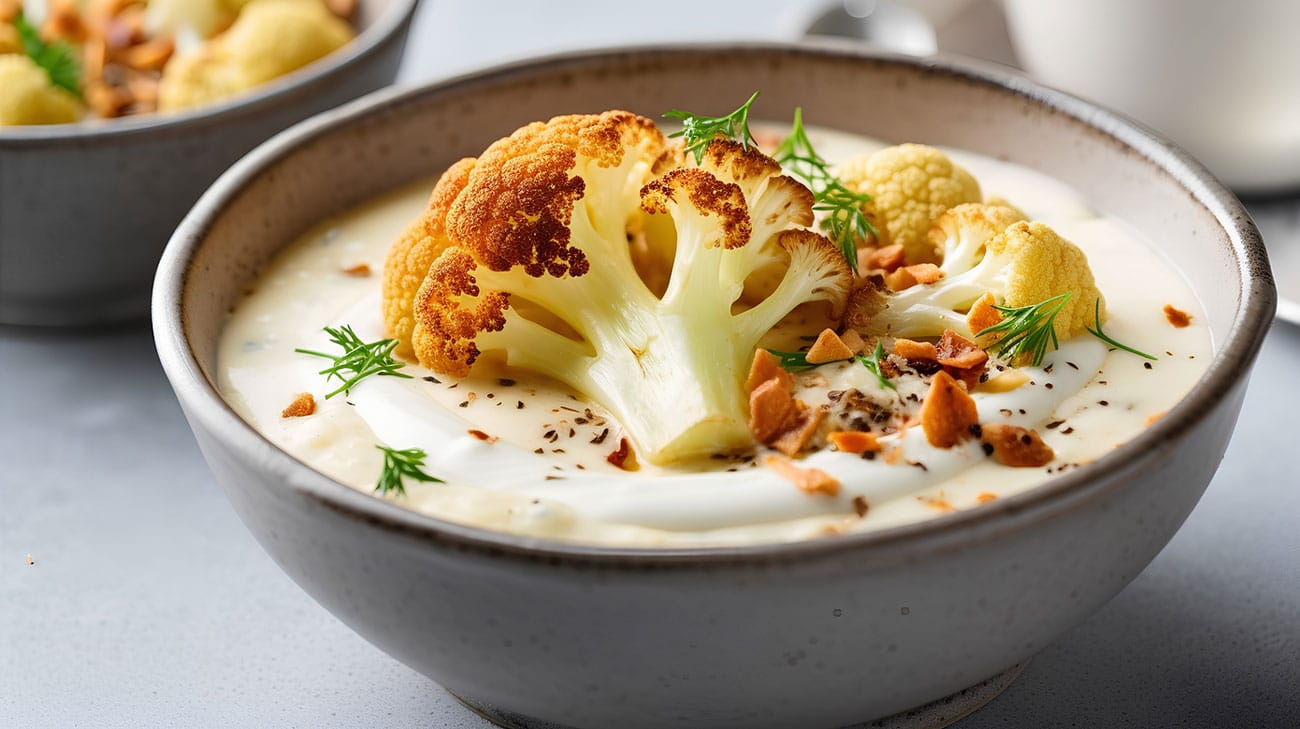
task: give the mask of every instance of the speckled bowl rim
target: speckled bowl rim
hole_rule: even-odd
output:
[[[89,120],[68,124],[0,127],[0,149],[26,149],[86,144],[101,139],[114,139],[140,135],[179,134],[261,114],[272,108],[291,104],[294,99],[310,93],[317,86],[333,82],[335,76],[379,52],[413,16],[421,0],[390,0],[390,4],[372,23],[341,49],[300,69],[262,84],[253,91],[224,100],[173,113],[157,113],[106,120]]]
[[[875,558],[891,562],[959,548],[1056,517],[1129,485],[1164,456],[1162,446],[1183,438],[1240,383],[1242,372],[1251,366],[1274,315],[1276,293],[1261,236],[1238,199],[1195,160],[1145,128],[1104,109],[991,65],[940,57],[917,58],[833,42],[745,42],[733,43],[656,45],[561,54],[499,66],[419,87],[383,90],[298,124],[258,147],[219,179],[183,221],[165,249],[155,282],[153,312],[155,337],[164,370],[191,417],[281,485],[367,527],[398,533],[427,543],[526,561],[596,567],[677,569],[749,566],[829,558],[851,553],[855,559]],[[780,55],[862,60],[910,66],[919,71],[942,74],[961,82],[998,87],[1084,124],[1145,158],[1181,184],[1196,202],[1207,209],[1227,233],[1242,283],[1242,305],[1209,366],[1192,391],[1153,426],[1104,457],[1025,492],[970,509],[880,530],[799,541],[732,546],[628,547],[583,544],[514,534],[461,524],[412,511],[339,483],[279,449],[235,413],[204,375],[186,339],[182,297],[189,266],[211,223],[247,183],[302,144],[369,116],[396,113],[409,99],[523,78],[553,77],[595,62],[650,61],[678,55],[703,53]],[[1100,476],[1128,471],[1132,477],[1110,480]]]

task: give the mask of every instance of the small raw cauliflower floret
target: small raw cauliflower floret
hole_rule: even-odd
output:
[[[983,207],[957,211],[943,223],[953,227],[955,234],[945,248],[954,254],[952,261],[944,261],[945,276],[935,283],[916,285],[889,295],[869,286],[855,290],[845,321],[864,333],[908,337],[941,336],[946,329],[962,332],[970,331],[966,311],[980,298],[990,292],[999,306],[1016,307],[1034,305],[1066,292],[1071,294],[1054,321],[1057,339],[1064,340],[1084,332],[1094,321],[1095,305],[1100,301],[1103,318],[1105,307],[1084,252],[1043,223],[1020,221],[1011,223],[1002,233],[991,234],[993,220],[1018,217],[1012,209]],[[990,234],[979,253],[972,255],[973,241]]]
[[[940,255],[940,270],[946,275],[957,274],[972,268],[984,253],[984,248],[987,242],[1007,229],[1012,223],[1027,219],[1023,213],[1012,207],[988,204],[964,203],[946,211],[936,218],[927,236],[931,245]]]
[[[662,463],[751,446],[744,378],[758,340],[801,303],[823,300],[839,313],[853,281],[847,263],[827,238],[798,227],[812,222],[811,195],[759,152],[722,140],[714,141],[700,166],[687,166],[650,120],[620,110],[596,115],[565,116],[529,125],[490,146],[477,160],[460,162],[440,181],[428,211],[394,248],[385,267],[385,311],[392,334],[402,338],[406,321],[411,321],[410,345],[421,364],[441,373],[464,377],[480,356],[495,353],[512,366],[551,376],[602,405],[623,425],[642,458]],[[671,246],[671,270],[661,298],[637,275],[628,233],[643,230],[649,217],[670,219],[673,236],[643,236],[639,245]],[[767,297],[748,308],[737,304],[748,275],[777,257],[785,262],[786,272]],[[436,256],[421,276],[419,270],[436,250]],[[448,205],[440,195],[456,193]]]
[[[159,88],[159,108],[164,111],[182,109],[216,101],[251,89],[295,70],[325,56],[346,44],[353,36],[352,27],[329,11],[321,0],[252,0],[241,11],[229,29],[192,51],[174,56],[164,69]]]
[[[12,54],[1,54],[0,59],[0,126],[74,123],[81,118],[81,107],[75,96],[51,83],[47,72],[26,55]]]
[[[873,199],[864,206],[868,216],[877,231],[876,242],[879,247],[901,243],[908,264],[938,261],[937,254],[927,237],[933,220],[946,210],[959,204],[981,202],[980,186],[971,174],[956,164],[941,150],[921,144],[902,144],[850,159],[838,166],[837,173],[844,185],[856,192],[869,194]]]

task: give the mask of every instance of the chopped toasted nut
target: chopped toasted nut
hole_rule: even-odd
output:
[[[937,361],[938,354],[935,344],[899,338],[894,340],[893,353],[898,356],[911,361],[924,361],[933,362]]]
[[[768,443],[790,427],[799,415],[795,401],[787,387],[782,384],[780,380],[773,378],[762,383],[750,393],[750,413],[749,428],[756,440],[762,443]]]
[[[133,46],[124,50],[121,56],[122,60],[126,65],[139,70],[147,70],[160,71],[172,55],[175,49],[174,43],[170,37],[163,36]]]
[[[1008,424],[993,423],[981,425],[981,440],[992,447],[994,458],[1004,465],[1015,467],[1036,467],[1045,465],[1055,458],[1053,450],[1043,441],[1036,431]]]
[[[311,415],[315,412],[316,408],[314,397],[311,392],[302,392],[282,411],[282,418],[297,417],[301,417]]]
[[[343,274],[355,277],[367,277],[371,275],[371,269],[369,265],[365,263],[360,263],[341,270]]]
[[[789,456],[797,455],[801,451],[809,444],[817,432],[826,415],[826,410],[820,407],[816,408],[798,407],[795,419],[772,440],[770,445],[774,448]],[[797,406],[803,405],[799,401],[795,401]]]
[[[945,274],[935,265],[931,263],[919,263],[899,268],[885,275],[886,284],[894,291],[901,291],[914,285],[935,283],[943,278]]]
[[[778,456],[768,456],[763,459],[763,464],[794,484],[798,489],[811,494],[822,494],[833,497],[839,494],[840,484],[836,479],[820,469],[798,467],[788,460]]]
[[[997,495],[991,492],[981,492],[976,497],[977,503],[984,504],[997,499]]]
[[[982,383],[978,384],[977,389],[982,392],[993,393],[1009,392],[1029,382],[1030,377],[1019,369],[1010,368]]]
[[[606,456],[606,460],[613,465],[625,471],[635,471],[639,469],[634,452],[627,438],[621,438],[618,448]]]
[[[864,248],[865,261],[860,259],[860,264],[865,264],[866,270],[882,270],[889,272],[896,270],[904,264],[905,258],[903,244],[893,244],[879,248]]]
[[[906,267],[919,284],[930,284],[935,283],[944,278],[945,274],[934,263],[918,263]]]
[[[489,444],[493,444],[500,440],[498,436],[491,435],[479,429],[470,429],[466,432],[472,436]]]
[[[947,329],[936,347],[937,353],[937,361],[942,365],[959,369],[982,368],[988,360],[988,354],[971,341],[962,337],[952,330]]]
[[[958,335],[952,330],[946,330],[937,346],[937,361],[952,375],[964,383],[969,391],[977,385],[984,373],[989,358],[986,352],[973,342]]]
[[[940,371],[935,374],[919,413],[922,427],[928,442],[934,447],[949,448],[972,436],[971,427],[979,424],[977,405],[964,388],[945,371]]]
[[[793,385],[793,378],[791,374],[780,367],[778,358],[766,349],[756,349],[745,387],[747,392],[753,392],[757,387],[770,380],[777,379],[783,389],[790,389]]]
[[[1176,328],[1184,328],[1190,325],[1192,319],[1191,315],[1186,312],[1167,304],[1163,308],[1164,313],[1168,322]]]
[[[865,351],[866,347],[866,343],[860,334],[855,330],[850,328],[843,333],[839,335],[843,343],[855,354]]]
[[[827,439],[840,451],[855,454],[861,454],[869,451],[878,452],[881,448],[877,436],[873,433],[854,431],[835,431],[828,434]]]
[[[976,335],[988,328],[996,325],[1002,321],[1001,313],[994,308],[996,300],[992,294],[987,292],[972,305],[967,316],[967,322],[972,334]]]
[[[833,330],[828,328],[823,330],[807,353],[806,361],[811,364],[820,364],[849,359],[853,356],[853,352]]]
[[[854,497],[851,502],[855,513],[859,518],[865,517],[869,510],[869,504],[865,497],[859,495]]]
[[[922,498],[922,501],[929,507],[942,512],[952,512],[956,511],[955,507],[948,501],[942,492],[938,496]]]
[[[23,4],[22,0],[0,0],[0,22],[10,23],[23,9]]]
[[[74,43],[83,40],[86,34],[86,29],[80,13],[74,0],[51,0],[47,5],[47,15],[41,29],[41,35],[44,40],[60,40]]]

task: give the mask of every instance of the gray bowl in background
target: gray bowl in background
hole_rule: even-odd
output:
[[[542,59],[403,92],[382,92],[304,123],[255,150],[220,179],[175,232],[159,266],[152,313],[160,359],[207,461],[242,519],[277,563],[314,598],[360,634],[507,727],[721,727],[830,729],[875,719],[954,695],[939,707],[883,726],[943,726],[988,700],[1027,659],[1091,614],[1129,583],[1169,541],[1207,487],[1232,433],[1252,366],[1275,307],[1275,292],[1259,235],[1238,201],[1196,162],[1148,132],[1106,111],[1002,71],[837,46],[723,45],[623,50]],[[754,118],[784,118],[796,104],[821,125],[903,141],[955,146],[1047,172],[1080,190],[1097,209],[1130,222],[1181,269],[1203,302],[1216,349],[1210,367],[1186,398],[1139,436],[1101,458],[1024,493],[912,525],[796,543],[719,548],[637,549],[577,545],[480,530],[416,513],[335,482],[280,450],[238,417],[217,391],[217,342],[228,313],[268,261],[306,229],[330,214],[442,169],[530,120],[623,107],[655,118],[668,108],[709,109],[761,89]]]
[[[358,37],[334,54],[235,99],[182,112],[50,126],[0,127],[0,324],[83,325],[145,317],[148,313],[149,289],[160,254],[170,234],[202,193],[225,169],[259,143],[292,124],[393,82],[418,0],[359,0],[355,19]]]

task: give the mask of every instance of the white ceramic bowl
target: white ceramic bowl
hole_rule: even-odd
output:
[[[1161,550],[1195,504],[1219,463],[1237,417],[1249,371],[1273,312],[1275,296],[1259,235],[1236,200],[1186,155],[1107,112],[1005,73],[836,46],[733,45],[616,51],[554,58],[498,69],[411,91],[380,93],[297,126],[257,149],[218,181],[180,226],[164,254],[155,286],[154,323],[161,360],[209,464],[245,522],[277,562],[313,597],[365,637],[507,727],[838,727],[883,717],[945,697],[1014,669],[1116,594]],[[579,546],[480,530],[413,513],[330,480],[275,447],[232,412],[215,388],[216,342],[227,313],[267,260],[319,218],[441,169],[529,120],[622,107],[654,116],[669,108],[707,108],[757,89],[763,92],[754,116],[782,116],[797,104],[821,124],[885,138],[956,146],[1049,172],[1080,190],[1101,210],[1124,218],[1161,247],[1201,295],[1217,349],[1212,364],[1189,396],[1146,432],[1107,456],[1026,493],[969,510],[879,532],[780,545],[656,550]],[[996,691],[986,682],[927,715],[952,720]]]
[[[330,56],[236,98],[182,112],[60,125],[0,127],[0,324],[88,325],[147,316],[150,283],[165,241],[205,189],[236,160],[274,134],[310,116],[390,84],[396,75],[417,0],[359,0],[356,14],[357,38]]]

